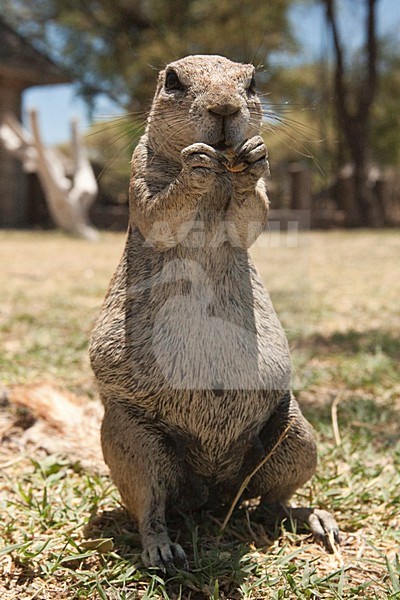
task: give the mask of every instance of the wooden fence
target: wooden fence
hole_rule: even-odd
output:
[[[332,184],[315,192],[315,173],[301,163],[296,163],[278,174],[270,180],[269,189],[271,204],[269,227],[285,230],[297,224],[298,229],[347,227],[352,225],[353,218],[352,209],[354,200],[354,187],[352,170],[350,167],[342,169]],[[400,175],[393,171],[382,172],[371,168],[370,184],[374,199],[383,209],[380,213],[384,215],[384,221],[378,222],[376,226],[400,226]],[[102,190],[100,181],[99,198],[90,211],[90,218],[94,225],[100,229],[125,230],[128,222],[128,204],[118,204]],[[53,223],[46,206],[42,191],[35,175],[31,174],[28,177],[28,210],[26,226],[51,228]]]

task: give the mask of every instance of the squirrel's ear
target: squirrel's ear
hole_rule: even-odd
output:
[[[254,73],[249,81],[246,90],[247,88],[247,92],[249,95],[253,95],[256,94],[256,81]]]

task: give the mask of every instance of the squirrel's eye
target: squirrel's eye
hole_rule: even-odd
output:
[[[183,85],[175,71],[169,71],[166,75],[165,84],[165,88],[168,90],[182,90],[184,89],[184,85]]]
[[[253,75],[247,88],[248,95],[249,94],[254,95],[256,92],[256,83],[255,76]]]

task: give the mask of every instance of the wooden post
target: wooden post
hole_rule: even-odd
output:
[[[45,147],[41,140],[36,111],[30,111],[32,135],[24,129],[16,118],[11,114],[4,116],[4,122],[0,124],[0,137],[10,154],[18,158],[22,163],[25,171],[31,173],[37,173],[51,215],[56,225],[67,232],[87,239],[94,240],[98,239],[98,232],[89,222],[89,210],[97,195],[97,183],[90,163],[78,134],[76,121],[72,125],[72,133],[74,152],[72,180],[67,176],[67,167],[65,162],[59,154],[50,148]]]
[[[301,163],[294,163],[289,166],[289,171],[291,179],[291,189],[290,210],[310,210],[311,206],[311,190],[312,186],[311,173],[309,169]]]
[[[0,141],[0,227],[20,227],[24,225],[26,221],[27,212],[26,189],[26,181],[21,164],[17,159],[8,152]],[[19,119],[21,111],[21,98],[19,89],[12,87],[10,82],[4,81],[0,83],[0,125],[4,116],[9,112],[15,114]]]
[[[384,226],[388,222],[386,205],[387,201],[388,189],[387,182],[384,176],[381,174],[376,180],[373,189],[374,194],[373,217],[374,227],[380,227]]]
[[[72,122],[72,138],[75,163],[72,184],[66,175],[64,165],[51,150],[44,147],[41,140],[36,111],[31,110],[30,117],[34,143],[34,147],[37,153],[37,172],[43,189],[45,193],[50,212],[57,225],[67,232],[94,241],[98,239],[98,232],[89,222],[88,211],[97,194],[97,184],[90,164],[78,135],[76,122]]]
[[[344,211],[345,217],[345,226],[350,227],[358,226],[359,220],[359,213],[355,198],[355,191],[354,170],[351,165],[347,165],[340,170],[337,179],[337,202],[339,207]]]

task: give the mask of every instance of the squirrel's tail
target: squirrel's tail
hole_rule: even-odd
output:
[[[8,414],[8,427],[2,432],[2,438],[11,440],[19,445],[28,445],[43,449],[49,453],[55,453],[63,455],[73,462],[79,462],[86,468],[104,471],[105,467],[102,457],[100,441],[100,427],[103,410],[100,401],[91,401],[60,389],[48,383],[42,383],[29,386],[14,386],[4,390],[2,403]]]

